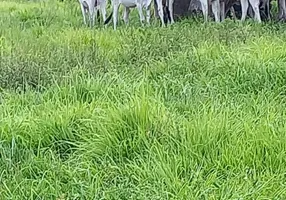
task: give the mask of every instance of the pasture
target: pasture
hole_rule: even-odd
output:
[[[92,29],[84,26],[78,0],[61,2],[54,0],[38,1],[0,0],[0,195],[0,199],[55,199],[59,200],[78,199],[286,199],[286,193],[286,86],[286,24],[270,22],[258,24],[249,19],[243,23],[227,19],[221,25],[214,22],[203,23],[203,19],[186,19],[165,28],[160,28],[160,21],[151,17],[151,26],[141,27],[136,9],[131,11],[130,25],[126,27],[122,20],[122,10],[117,30],[113,31],[112,23],[105,29],[98,24]],[[107,16],[112,10],[108,7]]]

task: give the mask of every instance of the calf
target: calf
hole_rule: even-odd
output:
[[[122,4],[125,8],[125,11],[123,19],[124,19],[125,23],[129,22],[128,21],[129,13],[130,8],[135,8],[135,6],[138,10],[139,15],[141,24],[143,25],[143,20],[144,22],[145,18],[143,14],[143,8],[147,9],[146,10],[147,20],[148,25],[150,22],[150,15],[151,9],[150,11],[151,5],[151,1],[153,0],[112,0],[113,11],[112,12],[109,17],[105,20],[104,24],[107,24],[111,19],[113,15],[113,20],[114,30],[116,30],[117,19],[118,15],[119,6]],[[162,26],[166,25],[164,24],[163,13],[162,0],[157,0],[158,10],[159,15],[161,19],[162,25]]]
[[[99,17],[99,10],[100,8],[103,17],[103,21],[107,20],[106,19],[106,0],[79,0],[82,12],[84,24],[86,24],[86,16],[84,15],[88,14],[89,16],[90,26],[94,26],[94,21],[96,10],[97,12],[97,17]]]

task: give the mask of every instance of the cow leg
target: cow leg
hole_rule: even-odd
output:
[[[125,11],[126,7],[124,6],[123,10],[124,10],[122,14],[122,19],[124,22]]]
[[[161,20],[162,26],[163,27],[165,27],[164,19],[163,8],[162,0],[155,0],[157,3],[158,13]]]
[[[255,20],[257,20],[260,24],[261,20],[259,7],[260,1],[258,0],[249,0],[250,3],[254,11],[255,15]]]
[[[267,20],[271,20],[270,11],[270,0],[264,0],[264,5],[266,17]]]
[[[282,4],[283,14],[283,21],[285,21],[286,19],[286,1],[284,0],[282,0]]]
[[[208,20],[208,0],[200,0],[201,4],[202,11],[204,16],[204,21],[207,22]]]
[[[267,9],[267,16],[268,20],[271,20],[271,12],[270,1],[268,0],[267,7],[266,11]]]
[[[283,14],[283,21],[285,21],[286,19],[286,0],[282,0],[282,4]]]
[[[283,16],[282,2],[284,0],[277,0],[278,10],[278,20],[282,20]]]
[[[130,8],[126,7],[124,9],[124,14],[123,19],[126,25],[127,24],[129,23],[129,18]]]
[[[220,5],[220,15],[221,21],[224,21],[225,17],[225,2],[221,2]]]
[[[100,5],[100,9],[102,14],[103,20],[104,22],[106,19],[106,2],[105,1],[101,3],[103,4]]]
[[[90,27],[94,26],[94,16],[95,18],[94,13],[94,8],[89,8],[89,17],[90,23]]]
[[[214,0],[211,2],[212,6],[212,11],[214,15],[215,19],[216,22],[220,22],[220,5],[219,0]]]
[[[248,9],[247,14],[252,18],[256,17],[255,16],[254,10],[253,10],[252,6],[249,6]]]
[[[85,9],[82,3],[80,1],[80,5],[83,17],[83,21],[86,26],[86,18],[85,13]]]
[[[172,24],[174,23],[173,12],[173,6],[174,0],[169,0],[169,6],[168,4],[169,8],[171,21],[171,25]]]
[[[233,5],[230,9],[231,14],[232,13],[234,20],[238,19],[237,18],[235,12]]]
[[[158,5],[156,0],[154,0],[154,15],[155,17],[159,17],[158,9]]]
[[[91,19],[92,17],[92,28],[94,25],[95,21],[96,9],[94,7],[91,9],[89,10],[92,10]]]
[[[241,21],[245,21],[247,13],[248,7],[249,7],[249,3],[248,0],[241,0],[241,8],[242,12]]]
[[[150,8],[151,10],[151,5],[149,5],[146,10],[146,20],[148,25],[150,25],[150,20],[151,12]]]
[[[116,27],[118,15],[119,4],[118,3],[114,3],[113,6],[113,20],[114,30],[116,30]]]
[[[139,4],[137,4],[137,7],[138,11],[141,24],[142,26],[145,19],[144,15],[143,14],[142,6],[139,2]]]
[[[93,24],[92,20],[93,16],[93,8],[87,3],[85,7],[86,13],[88,16],[89,22],[89,26],[92,27],[92,22]]]

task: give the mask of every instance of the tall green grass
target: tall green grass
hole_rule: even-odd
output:
[[[92,29],[84,26],[78,2],[36,1],[12,1],[0,1],[0,173],[0,199],[175,199],[285,199],[286,143],[286,113],[285,109],[286,61],[285,25],[273,23],[256,24],[249,20],[243,24],[229,20],[219,24],[212,22],[206,24],[199,20],[184,20],[166,28],[160,28],[160,22],[153,19],[151,27],[140,27],[137,11],[133,9],[129,26],[119,23],[117,31],[113,31],[111,23],[106,30],[100,24]]]

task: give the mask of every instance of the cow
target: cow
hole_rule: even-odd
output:
[[[89,16],[90,26],[94,26],[95,13],[97,13],[97,17],[99,20],[99,9],[101,10],[102,18],[103,16],[103,21],[107,20],[106,19],[106,0],[79,0],[80,5],[82,12],[84,24],[88,24],[86,22],[86,14],[90,15]]]
[[[124,20],[126,24],[128,21],[129,13],[129,9],[131,8],[135,8],[135,6],[138,10],[140,21],[142,25],[145,18],[143,14],[143,7],[146,11],[147,19],[146,18],[148,25],[150,22],[151,2],[153,0],[112,0],[112,4],[113,10],[110,15],[105,21],[104,24],[106,25],[111,19],[113,15],[113,27],[115,31],[116,29],[117,20],[119,7],[121,4],[125,7]],[[160,17],[162,24],[163,28],[165,26],[164,17],[163,11],[162,0],[155,0],[157,1],[158,9],[158,13]]]
[[[201,0],[191,0],[190,2],[189,9],[187,10],[196,11],[200,10],[202,11],[204,15],[205,21],[207,21],[208,14],[209,15],[211,15],[212,10],[214,15],[217,11],[218,13],[213,17],[215,17],[217,22],[222,21],[228,16],[229,16],[229,18],[231,13],[235,19],[236,19],[238,15],[242,22],[243,21],[245,20],[246,16],[247,15],[252,18],[261,19],[265,20],[266,19],[270,19],[270,13],[271,5],[268,0],[261,0],[257,3],[259,3],[259,10],[258,17],[256,16],[255,15],[254,11],[251,6],[249,6],[248,0],[247,1],[243,0],[219,0],[219,5],[218,2],[215,4],[211,1],[215,1],[216,0],[212,0],[207,2],[205,0],[205,7],[208,7],[208,9],[203,10],[203,6],[202,6],[204,2]],[[214,9],[213,5],[214,6],[218,6],[221,8]],[[242,1],[242,5],[245,7],[240,6]]]
[[[268,19],[266,20],[270,20],[271,17],[270,12],[271,7],[270,0],[240,0],[241,17],[241,21],[245,21],[247,14],[251,17],[256,19],[259,23],[263,20]],[[237,11],[239,2],[236,0],[221,0],[223,1],[222,4],[224,4],[224,8],[221,7],[224,12],[224,13],[221,14],[225,16],[231,9],[233,13],[235,10],[232,8],[236,7],[236,11]],[[250,2],[251,8],[249,5]]]

